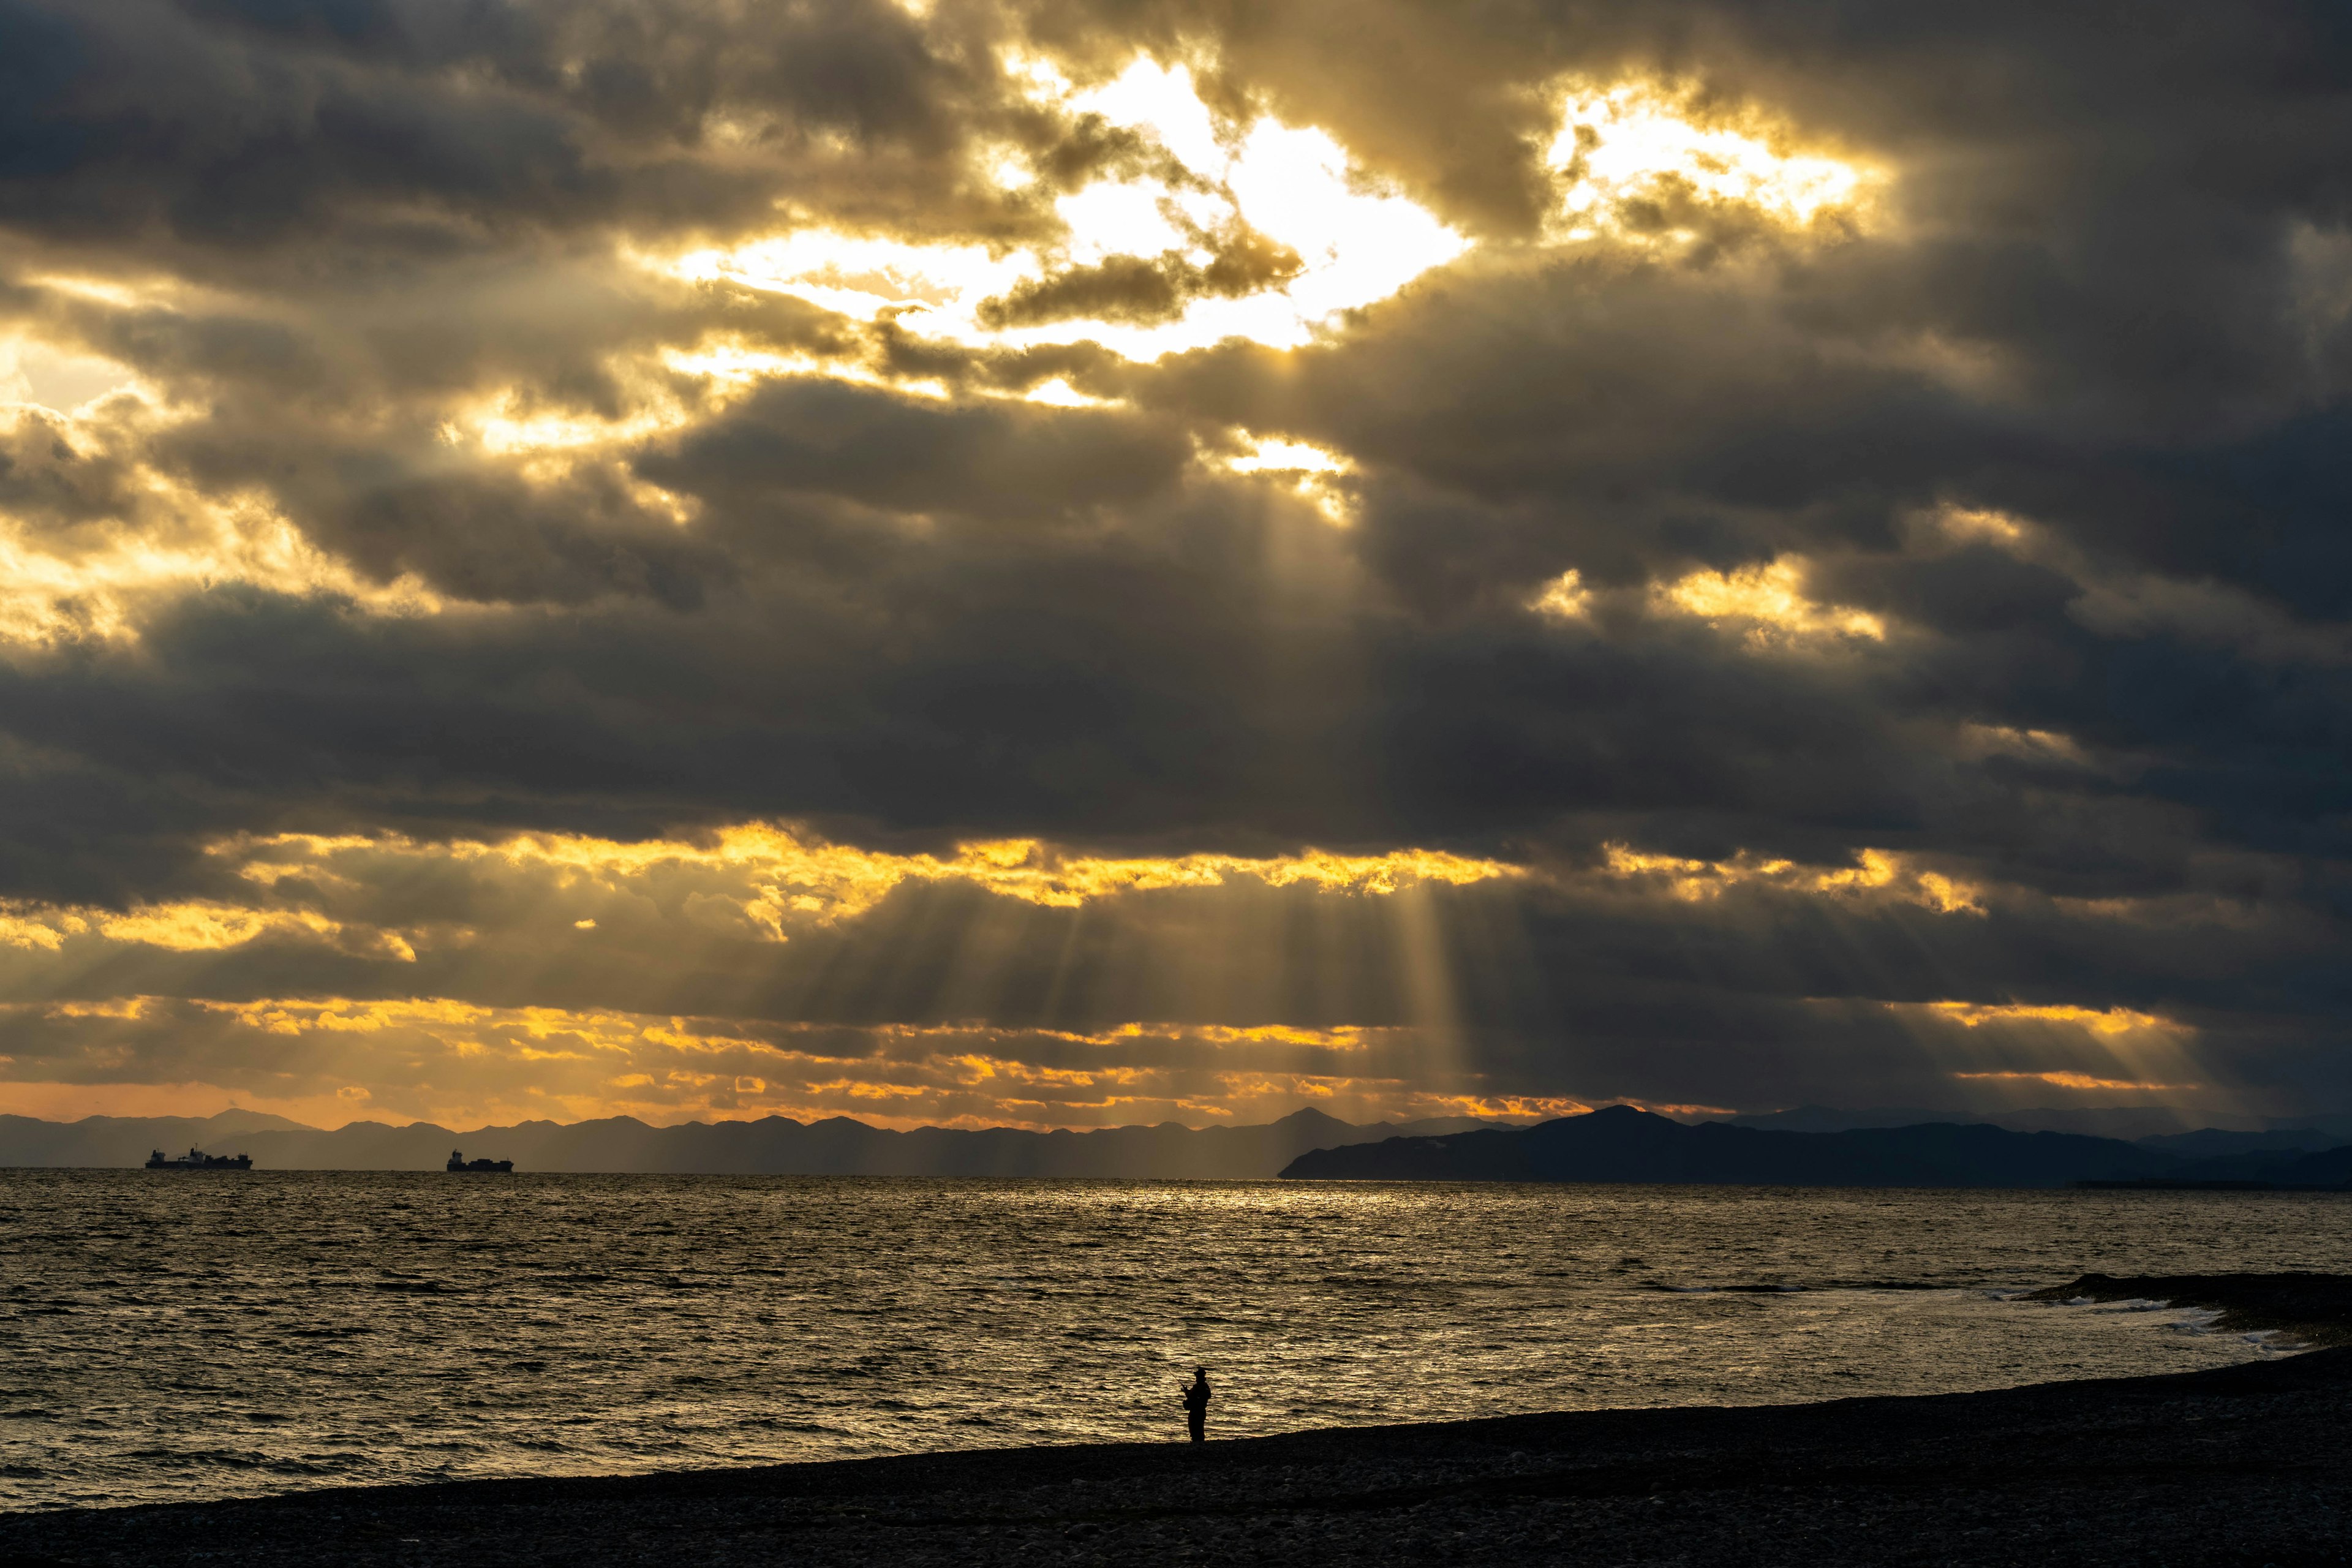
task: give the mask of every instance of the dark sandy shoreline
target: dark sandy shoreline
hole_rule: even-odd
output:
[[[273,1499],[0,1517],[0,1568],[54,1564],[121,1565],[344,1563],[404,1565],[736,1563],[1334,1563],[2303,1564],[2352,1561],[2352,1348],[2187,1374],[1804,1405],[1572,1413],[1448,1424],[1317,1431],[1226,1442],[1013,1449],[607,1479],[519,1479],[310,1492]]]

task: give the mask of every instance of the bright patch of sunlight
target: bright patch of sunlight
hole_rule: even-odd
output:
[[[1375,302],[1464,252],[1469,241],[1402,195],[1375,188],[1327,132],[1262,118],[1223,138],[1186,66],[1163,67],[1141,57],[1112,81],[1079,91],[1049,61],[1016,57],[1006,63],[1038,108],[1096,114],[1159,142],[1183,172],[1096,182],[1054,201],[1066,234],[1055,244],[991,254],[985,247],[926,244],[818,227],[674,258],[667,269],[691,280],[721,279],[786,294],[863,321],[895,320],[903,330],[960,344],[1023,346],[1092,341],[1138,361],[1237,337],[1280,348],[1304,344],[1339,312]],[[1117,258],[1166,268],[1175,303],[1166,321],[1113,321],[1084,316],[992,327],[982,322],[982,303]],[[1257,281],[1205,287],[1197,279],[1213,237],[1255,232],[1296,252],[1297,268]],[[1010,190],[1027,173],[1018,160],[1001,157],[989,168]]]
[[[1806,595],[1806,564],[1797,556],[1782,556],[1772,562],[1728,573],[1696,572],[1653,591],[1658,608],[1706,619],[1712,625],[1744,622],[1750,645],[1767,647],[1838,639],[1884,640],[1886,626],[1878,616],[1861,610],[1817,602]]]
[[[1528,607],[1537,613],[1570,620],[1586,618],[1591,612],[1591,592],[1583,585],[1578,570],[1570,569],[1546,583],[1528,602]]]
[[[1853,212],[1864,205],[1883,176],[1864,164],[1819,154],[1794,152],[1769,129],[1695,121],[1679,96],[1643,83],[1570,89],[1563,101],[1560,131],[1549,149],[1549,162],[1567,186],[1557,224],[1566,238],[1653,237],[1679,229],[1671,209],[1680,202],[1747,208],[1789,228],[1802,227],[1827,215]],[[1644,205],[1664,215],[1664,230],[1635,221],[1633,209]]]
[[[1076,389],[1064,377],[1054,377],[1030,388],[1023,396],[1025,401],[1060,407],[1101,407],[1112,405],[1108,400],[1089,395]]]
[[[30,337],[0,338],[0,403],[30,405],[63,413],[113,392],[131,389],[138,382],[131,368],[110,359],[59,348]]]
[[[1255,476],[1284,485],[1323,514],[1334,526],[1346,526],[1354,520],[1355,494],[1342,482],[1355,473],[1355,465],[1345,456],[1305,442],[1254,436],[1246,430],[1235,431],[1244,447],[1238,456],[1202,447],[1199,459],[1212,470]]]
[[[1254,472],[1269,470],[1340,473],[1351,472],[1353,466],[1345,457],[1306,443],[1270,437],[1247,437],[1251,448],[1244,456],[1229,460],[1224,466],[1236,472]]]

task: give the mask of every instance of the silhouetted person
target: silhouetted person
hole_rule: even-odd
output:
[[[1206,1414],[1212,1393],[1205,1368],[1196,1369],[1195,1380],[1183,1390],[1183,1401],[1186,1411],[1191,1441],[1196,1443],[1204,1441]]]

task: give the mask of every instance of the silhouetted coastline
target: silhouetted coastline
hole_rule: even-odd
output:
[[[325,1561],[399,1565],[790,1562],[800,1564],[1084,1563],[1738,1563],[1769,1568],[1853,1563],[2298,1563],[2338,1561],[2352,1479],[2336,1458],[2352,1404],[2352,1348],[2191,1373],[1921,1397],[1855,1399],[1805,1405],[1605,1411],[1417,1426],[1320,1430],[1200,1446],[1171,1442],[991,1450],[635,1477],[499,1480],[313,1492],[265,1500],[0,1517],[0,1558],[14,1563],[168,1568],[203,1559],[257,1568]]]
[[[2048,1131],[2019,1132],[1988,1124],[1937,1123],[1817,1132],[1766,1131],[1714,1121],[1692,1125],[1621,1104],[1521,1129],[1481,1129],[1434,1136],[1399,1137],[1304,1152],[1281,1171],[1285,1179],[1559,1182],[1880,1187],[2059,1187],[2158,1180],[2159,1185],[2252,1177],[2261,1189],[2289,1184],[2303,1190],[2345,1190],[2352,1176],[2352,1147],[2305,1154],[2188,1161],[2163,1150],[2108,1138]]]

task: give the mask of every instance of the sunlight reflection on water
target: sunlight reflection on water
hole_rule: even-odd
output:
[[[240,1176],[0,1171],[0,1509],[120,1503],[498,1474],[623,1471],[1021,1443],[1175,1438],[1179,1376],[1205,1363],[1218,1385],[1212,1435],[1583,1407],[1790,1401],[2189,1369],[2271,1353],[2188,1312],[2053,1307],[1995,1297],[2078,1274],[2352,1268],[2346,1199],[2327,1195],[1307,1184],[1172,1184],[742,1177],[256,1173]],[[1694,1287],[1801,1286],[1780,1293]]]

